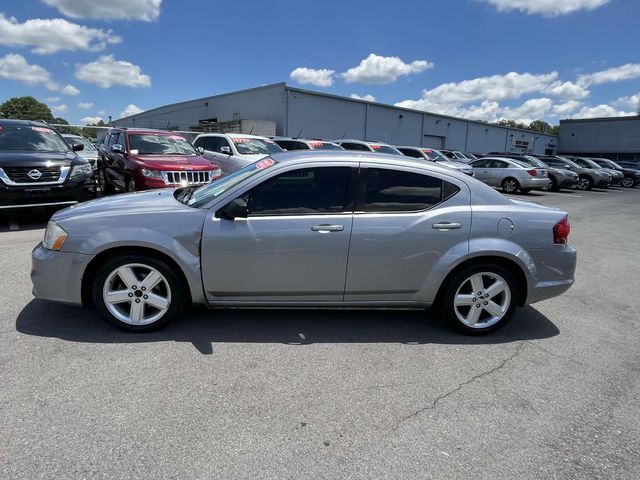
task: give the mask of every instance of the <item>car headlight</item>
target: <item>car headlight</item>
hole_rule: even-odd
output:
[[[68,235],[67,232],[54,222],[53,221],[49,221],[46,228],[43,241],[43,246],[50,250],[60,250]]]
[[[143,177],[144,176],[148,178],[159,180],[163,180],[162,172],[161,171],[144,168],[142,170]]]
[[[212,170],[210,174],[212,179],[215,178],[216,178],[222,175],[222,171],[219,167],[218,169]]]
[[[74,177],[86,175],[91,175],[93,170],[91,164],[87,164],[85,165],[79,165],[75,166],[72,168],[70,177],[72,178]]]

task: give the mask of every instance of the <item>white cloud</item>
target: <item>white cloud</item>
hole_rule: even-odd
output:
[[[569,100],[561,104],[554,105],[552,109],[552,113],[556,116],[562,118],[566,117],[569,114],[577,109],[582,106],[582,102],[575,100]]]
[[[307,84],[322,87],[328,87],[333,85],[335,71],[328,69],[313,69],[305,67],[298,67],[290,73],[290,78],[300,84]]]
[[[98,115],[103,116],[106,114],[106,110],[99,110],[98,113]]]
[[[88,50],[93,51],[105,49],[108,44],[115,44],[121,42],[121,38],[112,34],[111,30],[106,31],[101,29],[90,28],[73,23],[63,19],[30,19],[21,24],[13,17],[8,18],[0,12],[0,44],[12,47],[30,47],[32,52],[39,54],[51,54],[63,50]]]
[[[66,104],[59,104],[61,105],[56,105],[51,107],[51,110],[55,113],[64,113],[68,111],[68,108]]]
[[[622,108],[631,109],[637,112],[640,105],[640,93],[629,96],[620,97],[611,103],[614,107]]]
[[[551,95],[568,100],[579,100],[588,96],[590,92],[585,88],[579,84],[568,81],[564,82],[558,81],[548,87],[550,88],[546,91]]]
[[[80,90],[75,87],[72,85],[67,85],[60,90],[64,94],[72,96],[76,96],[76,95],[80,94]]]
[[[433,68],[434,64],[424,60],[417,60],[408,64],[404,62],[398,57],[384,57],[372,53],[357,66],[349,69],[340,75],[344,78],[347,83],[382,84],[394,83],[399,77],[423,72],[428,69]]]
[[[585,86],[596,84],[603,84],[638,78],[640,77],[640,64],[635,64],[629,63],[619,67],[615,67],[589,74],[578,75],[578,84]]]
[[[61,87],[52,80],[50,72],[43,67],[38,65],[33,65],[28,63],[25,58],[18,54],[8,54],[0,58],[0,78],[19,81],[28,85],[43,85],[48,89],[54,91],[60,91]]]
[[[507,107],[500,110],[500,119],[511,119],[524,124],[529,124],[535,120],[545,118],[553,106],[553,101],[548,98],[534,98],[526,101],[518,107],[512,108]]]
[[[120,114],[119,118],[122,118],[138,114],[144,112],[144,110],[133,104],[129,104]]]
[[[76,66],[75,77],[80,80],[96,85],[102,88],[108,88],[115,85],[133,87],[148,87],[152,84],[149,75],[143,74],[140,67],[131,63],[126,61],[116,60],[113,55],[104,55],[99,57],[96,61]]]
[[[570,14],[582,10],[594,10],[607,4],[611,0],[484,0],[488,3],[496,7],[498,11],[505,12],[516,10],[529,14],[536,14],[548,17],[556,17],[562,15]]]
[[[605,104],[594,106],[586,106],[570,117],[573,118],[591,118],[608,117],[631,116],[635,115],[636,113],[632,111],[619,110],[609,105]]]
[[[94,103],[90,102],[78,102],[77,105],[78,108],[85,109],[91,109],[94,105]]]
[[[48,103],[52,103],[59,102],[61,98],[58,96],[54,97],[49,97],[45,98],[45,101]]]
[[[376,99],[373,95],[369,94],[366,94],[362,96],[354,93],[353,92],[350,96],[350,98],[367,101],[374,102],[376,101]]]
[[[97,124],[99,121],[103,120],[102,117],[98,116],[88,116],[81,119],[80,122],[85,125],[93,124]]]
[[[98,1],[94,0],[42,0],[48,5],[57,9],[66,16],[73,18],[84,18],[114,20],[120,19],[125,20],[135,20],[150,21],[154,20],[159,16],[161,3],[162,0],[102,0]]]

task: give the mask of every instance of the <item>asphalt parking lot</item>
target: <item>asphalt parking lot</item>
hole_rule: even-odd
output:
[[[42,237],[46,215],[0,217],[0,270],[2,274],[0,333],[0,478],[328,478],[636,478],[640,469],[640,320],[639,284],[640,189],[615,189],[589,192],[535,193],[513,197],[558,206],[569,211],[572,230],[570,241],[579,251],[576,285],[563,296],[525,308],[501,332],[477,339],[453,333],[432,313],[408,311],[192,310],[160,332],[138,335],[117,331],[90,310],[33,300],[29,275],[31,249]]]

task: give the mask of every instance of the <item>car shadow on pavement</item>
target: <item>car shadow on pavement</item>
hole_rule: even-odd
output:
[[[559,335],[559,330],[548,318],[532,307],[526,307],[518,311],[510,323],[496,333],[478,337],[462,335],[449,328],[435,311],[389,310],[214,309],[194,308],[185,312],[182,317],[156,332],[138,334],[121,331],[104,320],[93,310],[51,303],[33,299],[19,314],[16,320],[16,330],[24,334],[43,337],[59,338],[67,341],[89,343],[138,343],[171,341],[192,343],[202,354],[211,354],[217,343],[277,343],[293,345],[307,345],[317,343],[395,343],[411,345],[430,344],[495,344],[547,338]]]

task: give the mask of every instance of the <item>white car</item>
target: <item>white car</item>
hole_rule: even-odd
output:
[[[245,134],[227,133],[207,133],[198,135],[193,143],[195,147],[202,150],[204,156],[215,163],[221,168],[223,175],[227,175],[235,172],[247,165],[255,162],[271,154],[284,152],[273,140],[265,137]]]

